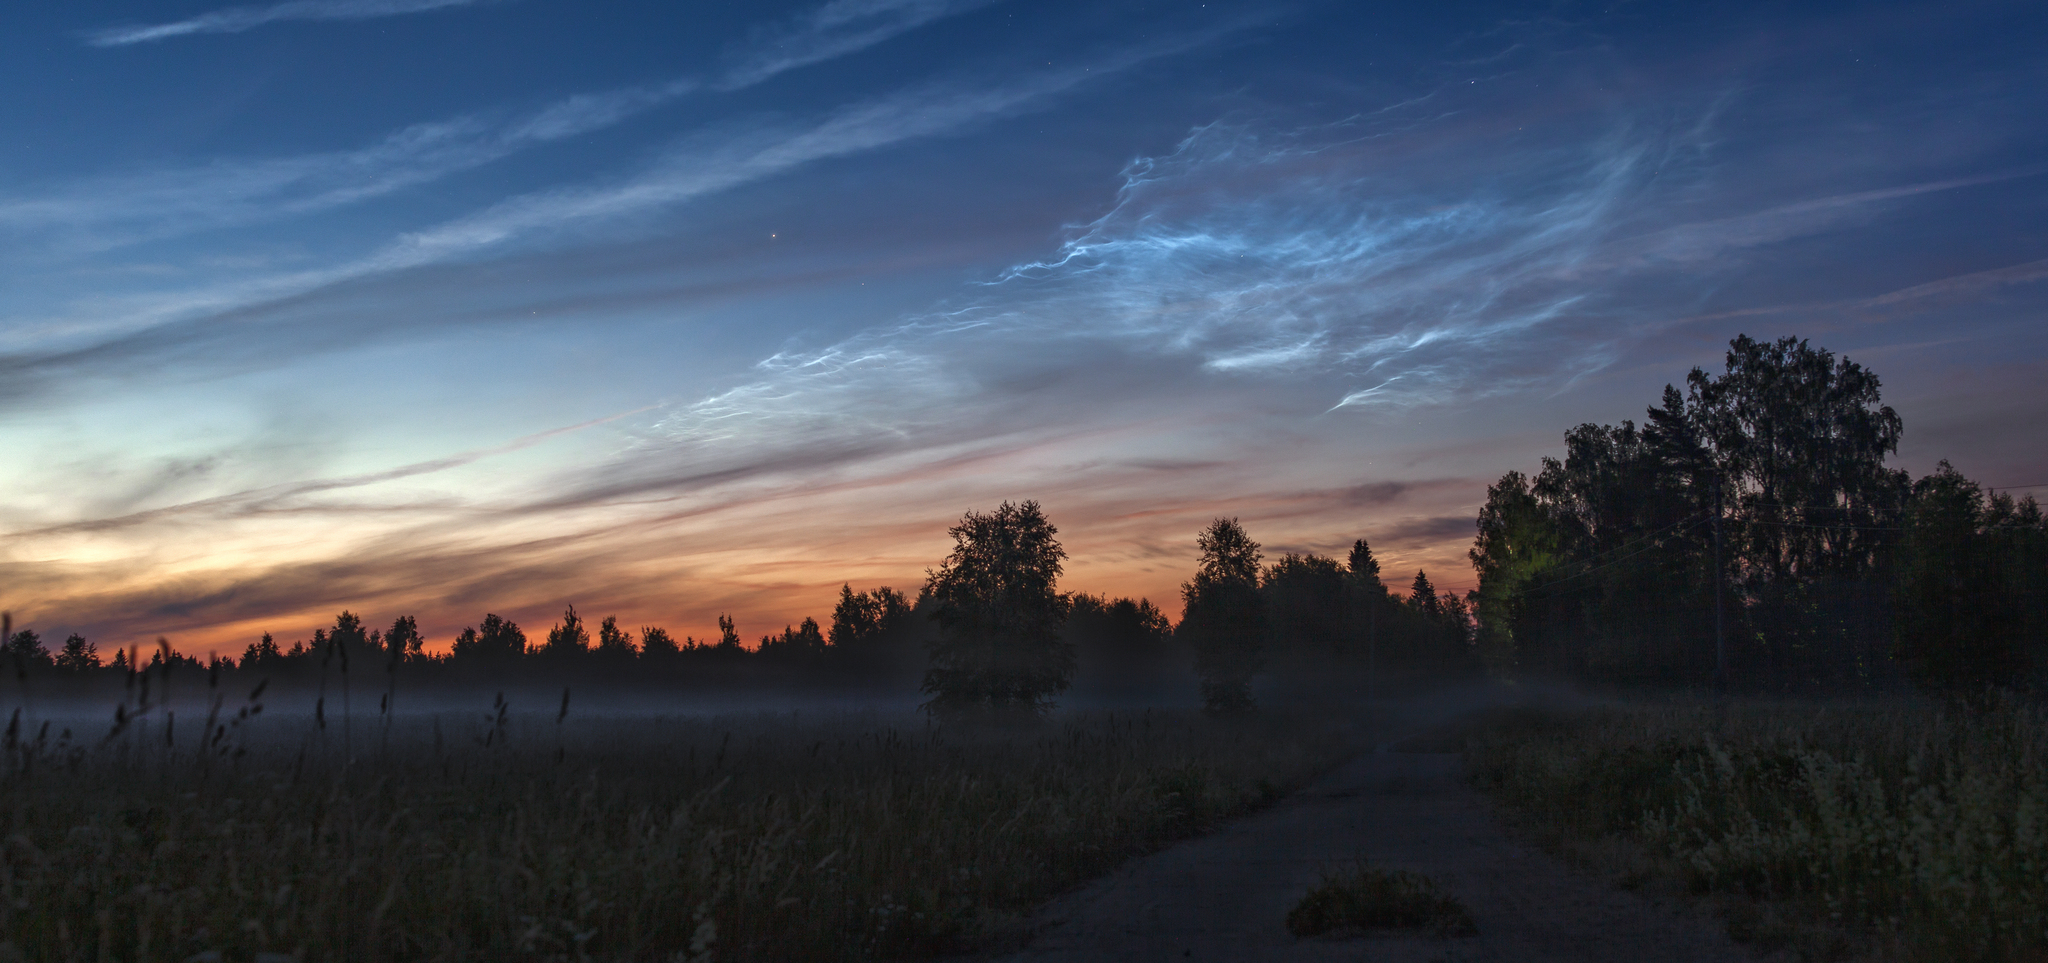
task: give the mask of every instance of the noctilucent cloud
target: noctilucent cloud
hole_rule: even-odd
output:
[[[1464,556],[1487,482],[1556,452],[1572,424],[1631,419],[1695,364],[1717,369],[1729,337],[1800,335],[1875,369],[1907,427],[1898,464],[1920,474],[1942,457],[1989,486],[2048,484],[2048,15],[2038,3],[1579,5],[830,0],[821,4],[571,3],[560,0],[301,0],[250,4],[90,2],[12,5],[0,21],[0,453],[1,604],[48,638],[79,631],[106,647],[165,634],[184,650],[236,652],[263,631],[298,639],[345,607],[378,624],[412,613],[438,645],[491,610],[543,630],[564,607],[700,635],[724,611],[751,637],[828,611],[841,582],[915,590],[962,511],[1037,498],[1062,530],[1071,590],[1148,596],[1174,612],[1201,525],[1238,516],[1272,555],[1373,543],[1397,588],[1423,568],[1443,587],[1472,583]]]

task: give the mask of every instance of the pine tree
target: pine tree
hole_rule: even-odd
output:
[[[1439,600],[1435,589],[1424,571],[1420,570],[1412,583],[1407,603],[1417,613],[1435,620],[1441,615]]]
[[[50,666],[52,662],[51,655],[37,633],[31,630],[24,629],[14,633],[11,637],[5,640],[4,651],[17,669]]]
[[[67,638],[62,649],[55,658],[54,663],[57,668],[74,672],[83,672],[101,668],[101,661],[94,644],[86,640],[82,635],[74,633]]]

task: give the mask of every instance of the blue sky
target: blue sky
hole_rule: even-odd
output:
[[[264,629],[294,638],[345,606],[380,621],[411,612],[438,638],[492,610],[543,624],[564,606],[698,633],[724,610],[756,634],[826,610],[841,581],[911,587],[946,552],[949,521],[1007,498],[1043,501],[1073,554],[1068,587],[1169,598],[1192,564],[1194,531],[1215,514],[1239,516],[1271,550],[1336,551],[1365,535],[1396,570],[1468,584],[1462,557],[1486,482],[1554,451],[1571,424],[1629,418],[1736,335],[1806,337],[1877,370],[1908,428],[1899,463],[1918,473],[1943,456],[1990,485],[2047,482],[2042,309],[2048,294],[2048,70],[2038,5],[1413,5],[832,0],[823,4],[571,4],[551,0],[296,0],[236,7],[191,2],[43,4],[0,13],[0,352],[5,604],[43,630],[231,648]]]

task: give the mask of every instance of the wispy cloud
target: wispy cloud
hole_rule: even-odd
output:
[[[127,313],[104,312],[88,336],[100,339],[90,344],[0,357],[0,370],[73,369],[232,340],[245,348],[268,314],[261,308],[337,283],[458,260],[540,239],[561,244],[575,229],[655,216],[683,203],[777,175],[817,161],[868,152],[917,139],[946,135],[994,118],[1036,108],[1073,89],[1208,41],[1214,32],[1157,42],[1065,68],[1045,70],[990,87],[937,83],[845,107],[809,124],[770,124],[691,137],[640,173],[610,184],[543,191],[512,198],[470,215],[401,237],[354,261],[282,274],[244,278],[226,285],[153,296]],[[603,115],[606,106],[586,105],[576,116]],[[530,121],[506,136],[537,136]],[[537,126],[549,132],[566,122]]]
[[[1447,193],[1442,185],[1375,179],[1370,129],[1355,122],[1282,134],[1222,123],[1195,132],[1171,155],[1137,161],[1128,168],[1114,209],[1077,232],[1054,259],[1014,267],[991,290],[990,313],[1028,312],[1032,326],[1050,318],[1086,318],[1085,336],[1113,336],[1155,351],[1186,356],[1217,375],[1297,378],[1312,375],[1360,384],[1332,402],[1336,407],[1420,402],[1518,387],[1524,381],[1501,360],[1556,335],[1542,329],[1574,311],[1588,294],[1580,269],[1620,222],[1623,202],[1641,192],[1641,144],[1605,143],[1568,165],[1551,160],[1550,190],[1513,196],[1482,190]]]
[[[0,197],[0,233],[60,237],[68,249],[95,250],[197,231],[314,213],[375,198],[484,165],[531,146],[602,130],[710,86],[726,92],[757,84],[784,72],[851,54],[928,23],[986,6],[999,0],[835,0],[793,18],[759,28],[729,51],[730,67],[713,81],[688,78],[568,97],[529,113],[510,117],[479,114],[413,125],[360,148],[287,157],[225,160],[193,167],[82,179],[32,193]],[[97,46],[114,46],[200,32],[234,32],[281,19],[354,19],[424,11],[491,0],[300,0],[270,7],[233,8],[167,25],[127,28],[95,35]]]
[[[991,5],[1000,0],[834,0],[787,21],[756,30],[752,36],[729,55],[730,66],[718,86],[732,90],[758,83],[782,72],[859,51],[936,20]]]
[[[1730,251],[1758,247],[1837,228],[1846,220],[1866,218],[1883,209],[1886,202],[2040,175],[2041,169],[2015,169],[1967,177],[1924,182],[1808,199],[1740,215],[1677,225],[1637,238],[1628,245],[1627,257],[1680,262],[1708,262]]]
[[[152,42],[188,35],[238,33],[269,24],[294,21],[352,21],[421,13],[450,8],[496,2],[500,0],[289,0],[273,5],[224,8],[178,21],[149,25],[131,25],[94,31],[87,35],[87,43],[99,47],[116,47]]]
[[[0,542],[73,534],[106,532],[175,520],[215,521],[264,514],[276,514],[309,508],[304,499],[318,495],[382,485],[390,482],[432,475],[529,448],[568,435],[643,413],[650,409],[638,409],[533,433],[506,443],[381,470],[345,476],[286,481],[199,499],[135,509],[127,512],[9,532],[0,537]],[[176,462],[159,471],[160,475],[171,476],[199,473],[210,467],[209,459],[196,462]],[[146,490],[128,493],[131,501],[153,495],[169,487],[160,483]],[[445,510],[451,506],[443,504],[432,507]]]
[[[1645,231],[1680,207],[1690,185],[1660,184],[1650,160],[1672,152],[1671,135],[1622,131],[1528,162],[1534,189],[1508,193],[1414,176],[1397,181],[1381,173],[1374,124],[1357,120],[1284,132],[1221,122],[1195,131],[1171,153],[1130,163],[1109,213],[1077,228],[1053,257],[1015,266],[980,287],[967,302],[813,352],[780,354],[759,366],[758,380],[672,413],[653,426],[647,448],[769,459],[783,445],[809,449],[830,438],[866,437],[877,443],[863,452],[949,445],[1006,416],[1019,399],[998,386],[1043,383],[1052,367],[1092,355],[1155,359],[1181,383],[1152,385],[1159,393],[1211,392],[1233,383],[1329,391],[1321,405],[1298,412],[1383,411],[1562,385],[1607,363],[1661,319],[1634,295],[1646,285],[1668,285],[1672,304],[1686,303],[1704,266],[1800,234],[1829,230],[1891,202],[1991,178],[1912,184],[1765,207],[1756,213]],[[2031,263],[1968,282],[2003,285],[2031,280],[2042,272]]]
[[[97,249],[211,229],[318,212],[372,199],[483,165],[538,144],[569,138],[615,125],[698,89],[688,80],[575,96],[508,119],[474,115],[410,126],[361,148],[280,158],[225,161],[195,167],[88,179],[27,195],[0,198],[0,231],[21,236],[62,238],[67,247]]]
[[[1180,45],[1158,45],[1068,69],[1046,71],[997,86],[967,87],[942,82],[843,108],[814,125],[720,132],[715,139],[701,138],[684,144],[651,169],[614,185],[546,191],[508,200],[477,214],[407,236],[374,257],[370,263],[385,269],[427,263],[506,243],[543,228],[553,231],[576,223],[643,214],[782,173],[804,164],[879,149],[911,140],[943,135],[972,124],[1033,107],[1089,81],[1104,78],[1149,59],[1177,51]]]

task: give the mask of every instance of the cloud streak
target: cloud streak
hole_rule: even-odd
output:
[[[232,7],[204,13],[184,20],[151,25],[131,25],[94,31],[86,36],[86,43],[98,47],[120,47],[200,34],[233,34],[276,23],[299,21],[354,21],[406,15],[495,2],[500,0],[288,0],[274,5]]]
[[[757,30],[748,42],[729,55],[730,66],[718,86],[730,90],[753,85],[781,73],[862,50],[933,21],[992,5],[1000,0],[834,0],[785,22]]]
[[[716,142],[687,144],[648,171],[618,184],[543,192],[508,200],[477,214],[406,236],[376,255],[367,263],[384,270],[438,261],[510,242],[545,228],[553,232],[567,225],[645,214],[776,175],[813,162],[876,150],[907,141],[944,135],[974,123],[1031,108],[1084,83],[1175,50],[1164,46],[1104,60],[1086,67],[1044,72],[1007,85],[963,89],[951,84],[936,84],[845,108],[806,128],[770,128],[720,136]]]
[[[204,230],[314,213],[378,197],[496,161],[528,147],[599,131],[709,87],[729,92],[758,84],[785,72],[852,54],[937,20],[991,5],[999,0],[834,0],[789,20],[757,29],[728,53],[729,68],[713,82],[690,78],[568,97],[525,115],[507,119],[476,115],[412,125],[364,148],[280,158],[217,162],[199,167],[83,180],[32,196],[0,197],[0,231],[22,234],[58,232],[74,246],[90,250]],[[233,8],[166,25],[126,28],[97,35],[96,46],[117,46],[194,33],[236,32],[278,20],[342,20],[420,12],[493,0],[300,0],[270,7]]]
[[[914,140],[948,135],[985,121],[1038,108],[1083,85],[1208,42],[1226,29],[1154,42],[1063,69],[1044,70],[1002,84],[983,86],[935,83],[845,107],[807,125],[777,124],[703,134],[685,141],[642,172],[611,184],[541,191],[503,201],[477,213],[404,235],[353,261],[168,295],[153,295],[137,310],[97,321],[99,340],[86,345],[0,356],[0,369],[21,373],[64,370],[163,353],[228,338],[246,347],[251,331],[260,331],[265,307],[341,283],[463,259],[533,241],[560,244],[586,225],[614,225],[654,216],[687,202],[779,175],[810,163],[878,150]],[[585,105],[571,117],[603,117],[605,105]],[[566,121],[540,125],[550,132]],[[518,131],[535,127],[531,118]]]
[[[1602,366],[1662,320],[1653,313],[1622,324],[1632,292],[1646,285],[1673,286],[1675,305],[1702,284],[1697,272],[1755,248],[1869,219],[1893,201],[2003,179],[1998,175],[1909,184],[1762,207],[1754,214],[1669,224],[1697,184],[1659,182],[1653,159],[1687,148],[1670,137],[1707,137],[1706,124],[1684,126],[1682,135],[1611,133],[1568,153],[1545,147],[1536,178],[1545,187],[1514,195],[1383,172],[1378,123],[1355,120],[1285,132],[1225,121],[1197,129],[1171,153],[1131,162],[1109,212],[1076,229],[1053,257],[1014,266],[981,286],[966,302],[812,352],[784,352],[761,363],[754,381],[666,416],[653,425],[636,457],[659,463],[658,451],[767,461],[835,439],[869,438],[855,458],[949,446],[1003,422],[1020,399],[995,386],[1038,383],[1072,359],[1107,353],[1162,368],[1157,392],[1211,391],[1232,384],[1328,395],[1296,418],[1392,411],[1534,389],[1551,390]],[[2031,263],[1967,281],[1980,286],[2029,282],[2042,273]],[[1379,482],[1355,489],[1367,501],[1403,492],[1399,483]],[[1383,120],[1407,133],[1431,122],[1396,115]]]
[[[683,81],[568,97],[533,112],[505,120],[468,116],[410,126],[362,148],[281,158],[219,162],[192,168],[86,180],[30,196],[0,197],[0,230],[28,238],[55,233],[75,248],[95,249],[324,211],[380,197],[495,161],[527,148],[605,129],[699,89],[695,81]]]

